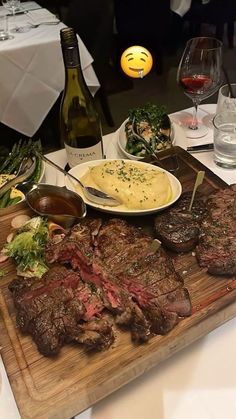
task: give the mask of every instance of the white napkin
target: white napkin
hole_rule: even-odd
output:
[[[22,10],[27,11],[36,9],[40,9],[42,7],[34,1],[28,1],[23,3],[22,3],[20,7]]]
[[[28,11],[27,15],[31,20],[33,24],[48,23],[54,23],[59,21],[55,15],[54,15],[46,9],[42,8],[40,9]]]
[[[187,147],[191,146],[195,146],[213,143],[213,126],[212,121],[215,114],[216,108],[216,104],[205,104],[199,106],[197,114],[198,121],[207,127],[208,131],[206,135],[202,137],[194,139],[187,138]],[[193,108],[188,108],[188,109],[178,112],[172,114],[171,117],[172,121],[173,121],[179,125],[184,129],[185,125],[192,117],[193,112]]]

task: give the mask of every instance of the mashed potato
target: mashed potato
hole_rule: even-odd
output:
[[[103,191],[120,201],[126,208],[135,210],[139,209],[142,210],[156,208],[166,204],[172,199],[172,188],[167,174],[160,169],[160,171],[148,166],[131,162],[126,162],[122,160],[115,160],[113,161],[106,161],[96,166],[90,168],[82,178],[81,181],[87,186],[93,186]]]

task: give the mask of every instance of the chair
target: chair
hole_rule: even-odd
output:
[[[114,11],[112,0],[101,0],[97,1],[91,0],[71,0],[68,9],[68,13],[66,23],[69,26],[74,28],[81,38],[94,59],[93,66],[101,86],[95,97],[99,99],[104,116],[109,126],[114,126],[113,118],[108,103],[106,87],[106,78],[109,67],[109,61],[111,52],[113,33]]]
[[[210,24],[215,26],[215,35],[217,39],[223,40],[224,30],[224,25],[227,24],[227,35],[229,48],[233,48],[234,28],[234,22],[236,19],[236,0],[211,0],[207,3],[203,4],[201,0],[192,0],[191,8],[184,17],[184,20],[190,22],[190,37],[202,35],[202,24],[205,23]]]
[[[123,50],[130,46],[137,44],[145,47],[152,52],[157,62],[157,68],[161,74],[162,66],[162,57],[166,44],[167,37],[169,40],[170,18],[171,20],[170,1],[168,0],[163,0],[159,1],[155,0],[115,0],[115,17],[120,47],[120,50]]]

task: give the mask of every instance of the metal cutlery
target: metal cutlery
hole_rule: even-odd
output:
[[[207,144],[199,145],[187,147],[187,151],[193,153],[203,152],[208,151],[213,151],[214,149],[214,144],[212,143]]]
[[[38,156],[47,163],[51,165],[51,166],[55,168],[69,178],[72,182],[72,183],[74,187],[74,182],[78,183],[82,188],[85,196],[88,200],[95,203],[100,205],[113,206],[117,206],[121,204],[119,201],[103,192],[99,190],[89,186],[85,186],[79,179],[72,175],[52,161],[36,150],[35,149],[35,154]]]
[[[51,26],[57,25],[61,22],[59,20],[54,22],[53,21],[43,22],[37,23],[39,24],[34,24],[30,22],[27,22],[28,25],[32,28],[37,28],[42,25],[50,25],[48,26],[53,25]]]
[[[36,164],[36,160],[35,157],[30,157],[28,156],[24,158],[23,159],[17,172],[15,177],[12,179],[8,181],[1,187],[0,188],[0,197],[12,187],[28,179],[33,173],[35,169]]]
[[[135,118],[133,118],[131,126],[132,135],[136,137],[144,146],[147,152],[152,156],[154,156],[155,159],[159,166],[165,170],[167,170],[166,169],[162,162],[159,157],[158,152],[156,152],[146,139],[140,135],[137,131],[136,127]],[[173,169],[167,169],[170,172],[174,172],[178,170],[179,166],[177,158],[177,156],[173,155],[174,166]]]

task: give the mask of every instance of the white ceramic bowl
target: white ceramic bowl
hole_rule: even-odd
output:
[[[118,146],[120,150],[124,156],[125,157],[132,160],[136,160],[138,161],[143,159],[143,157],[139,157],[131,154],[126,151],[125,149],[127,141],[126,131],[125,130],[125,126],[128,121],[128,119],[126,119],[122,124],[119,129],[118,136]],[[171,137],[172,143],[174,146],[175,140],[175,128],[174,123],[171,122]],[[164,150],[159,150],[162,151]]]

